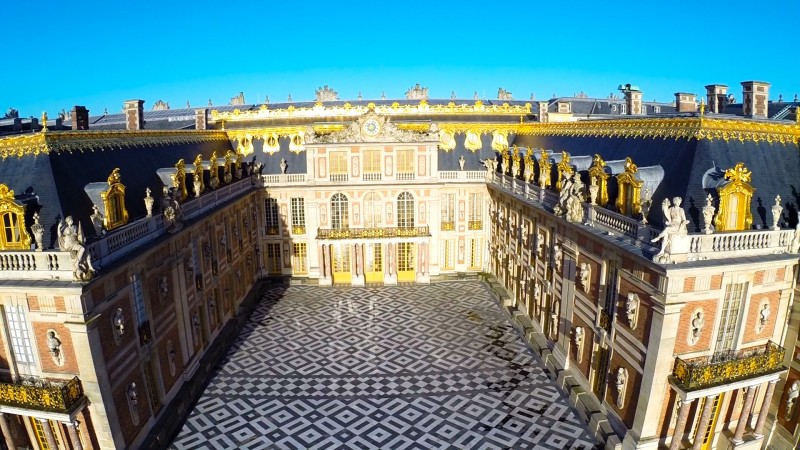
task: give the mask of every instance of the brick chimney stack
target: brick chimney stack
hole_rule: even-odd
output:
[[[89,130],[89,110],[82,106],[75,105],[71,111],[71,122],[72,130]]]
[[[675,98],[676,111],[680,113],[689,112],[697,112],[698,106],[697,107],[696,95],[692,93],[685,93],[679,92],[674,94]]]
[[[643,92],[636,86],[629,84],[623,85],[621,85],[617,88],[623,93],[626,104],[626,113],[629,115],[642,115],[642,104]]]
[[[770,84],[766,82],[756,81],[745,81],[741,83],[743,90],[743,116],[751,118],[767,118],[768,114],[768,110],[769,92]]]
[[[145,122],[143,116],[144,111],[143,108],[144,100],[129,100],[124,103],[124,109],[126,126],[126,130],[131,131],[144,129]]]
[[[714,113],[721,113],[727,103],[727,92],[728,86],[719,84],[706,85],[707,105],[707,112]]]
[[[208,109],[196,109],[195,112],[195,126],[196,130],[207,130],[208,114]]]

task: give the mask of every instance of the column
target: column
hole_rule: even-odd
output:
[[[743,436],[750,413],[756,390],[756,386],[749,386],[747,389],[747,393],[744,402],[733,438],[733,443],[738,444],[743,443]]]
[[[51,429],[49,421],[46,419],[42,419],[38,418],[35,420],[39,421],[47,441],[50,449],[57,449],[58,447]]]
[[[754,431],[755,436],[758,438],[764,437],[762,432],[770,407],[772,398],[777,380],[774,380],[769,382],[764,398],[757,422]]]
[[[72,448],[75,450],[84,450],[77,430],[77,422],[64,422],[64,424],[67,428],[70,440],[72,444]]]
[[[700,450],[711,418],[712,411],[714,404],[714,400],[716,396],[712,395],[705,398],[705,404],[697,428],[697,433],[694,439],[692,450]]]
[[[0,431],[1,429],[3,434],[6,445],[9,449],[17,449],[13,439],[5,414],[0,413]]]
[[[676,424],[674,430],[671,444],[670,445],[669,450],[678,450],[680,446],[685,430],[689,412],[694,399],[690,400],[684,400],[681,404]]]

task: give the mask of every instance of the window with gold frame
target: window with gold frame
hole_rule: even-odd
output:
[[[363,154],[363,179],[367,181],[378,181],[382,179],[381,162],[381,150],[366,150]]]
[[[469,193],[469,206],[468,229],[471,230],[481,230],[483,223],[483,197],[482,193]]]
[[[455,260],[455,239],[440,240],[442,248],[441,267],[444,270],[454,270]]]
[[[441,212],[441,231],[455,231],[455,193],[443,193],[440,198]]]
[[[719,210],[714,221],[716,231],[740,231],[750,229],[753,221],[751,207],[752,196],[755,190],[750,184],[752,173],[740,162],[733,168],[725,170],[724,177],[730,182],[718,188],[719,200]]]
[[[341,193],[336,193],[331,198],[331,228],[337,230],[349,228],[349,217],[348,200],[347,196]]]
[[[399,180],[413,180],[415,176],[414,159],[414,149],[398,149],[396,152],[396,178]]]
[[[625,168],[625,172],[621,173],[617,175],[618,191],[617,199],[615,205],[619,213],[631,217],[641,213],[641,189],[644,183],[636,174],[638,171],[638,166],[634,163],[630,157],[626,157]]]
[[[267,243],[267,257],[266,268],[268,273],[273,274],[279,274],[282,272],[281,257],[281,243]]]
[[[0,184],[0,220],[2,224],[2,232],[0,235],[0,250],[30,250],[31,240],[25,226],[25,207],[21,204],[16,202],[14,191],[9,189],[5,184]]]
[[[277,199],[268,197],[264,200],[265,210],[265,235],[279,235],[279,217]]]
[[[348,171],[347,157],[348,153],[347,151],[331,151],[329,154],[329,172],[331,181],[347,181],[349,172]]]
[[[368,192],[364,198],[364,206],[363,210],[364,224],[365,228],[376,228],[380,227],[382,221],[381,210],[381,205],[380,198],[376,192]]]
[[[414,228],[415,223],[414,196],[409,192],[403,192],[398,196],[397,203],[397,225],[401,228]]]
[[[469,265],[468,265],[470,269],[480,269],[482,266],[482,238],[476,238],[474,239],[470,239],[470,250]]]
[[[305,209],[304,198],[300,197],[294,197],[290,199],[291,209],[292,233],[298,235],[304,235],[306,231]]]
[[[303,242],[294,242],[293,244],[292,266],[294,274],[307,274],[307,256],[308,258],[307,249],[307,243]]]
[[[40,450],[56,450],[62,448],[62,437],[60,427],[56,426],[55,421],[47,420],[46,421],[50,428],[56,444],[56,449],[51,449],[43,428],[42,421],[39,420],[33,417],[29,417],[30,422]]]

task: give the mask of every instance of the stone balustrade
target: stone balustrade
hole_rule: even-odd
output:
[[[68,281],[73,279],[73,271],[70,253],[59,251],[45,251],[41,252],[31,251],[5,251],[0,253],[0,279],[58,279]]]

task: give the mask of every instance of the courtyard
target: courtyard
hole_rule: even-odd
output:
[[[562,392],[548,379],[540,361],[528,348],[483,284],[473,280],[423,285],[358,288],[298,286],[268,290],[216,372],[171,447],[178,450],[201,449],[303,449],[307,448],[426,449],[440,448],[593,449],[596,444]]]

